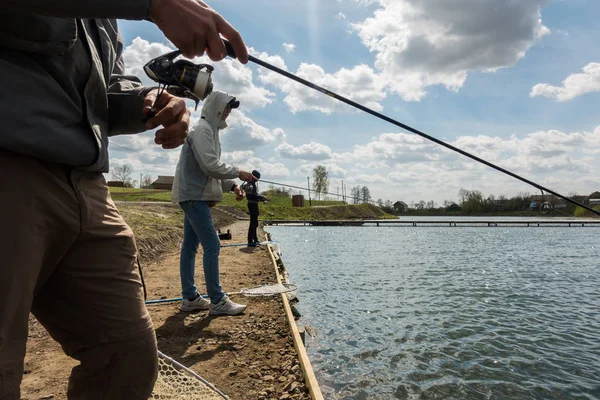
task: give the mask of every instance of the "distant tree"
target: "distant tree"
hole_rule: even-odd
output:
[[[461,188],[458,193],[459,201],[461,204],[465,202],[467,199],[469,191],[463,188]]]
[[[317,194],[320,201],[320,195],[328,192],[329,180],[328,173],[325,166],[321,165],[317,165],[313,171],[313,189]]]
[[[370,202],[371,198],[370,192],[367,186],[363,186],[360,190],[360,192],[361,198],[363,203],[367,203]]]
[[[123,164],[125,165],[114,167],[111,173],[112,178],[116,181],[122,182],[124,186],[128,187],[132,187],[131,184],[131,177],[133,173],[133,169],[127,164]]]
[[[417,210],[422,210],[424,209],[426,204],[425,201],[422,200],[420,201],[414,205],[414,208]]]
[[[130,179],[124,182],[124,187],[129,188],[136,188],[138,185],[138,180],[132,180]]]
[[[262,193],[264,195],[267,197],[289,197],[293,194],[293,190],[291,189],[286,189],[283,187],[277,187],[273,185],[270,185],[268,190]],[[298,194],[302,194],[299,191]]]
[[[515,196],[510,199],[510,209],[519,211],[528,209],[530,202],[531,204],[530,198],[531,200],[531,194],[529,193],[520,192]]]
[[[382,199],[380,198],[378,199],[377,199],[376,203],[378,207],[382,208],[384,207],[384,203]]]
[[[389,199],[385,201],[382,207],[381,207],[384,212],[389,213],[394,213],[395,210],[394,209],[393,202]]]
[[[360,200],[361,192],[361,188],[360,186],[356,186],[352,188],[351,189],[351,197],[353,201],[353,204],[359,204]]]
[[[427,202],[426,207],[427,209],[432,210],[436,208],[437,208],[437,203],[436,205],[435,201],[431,200],[432,201]]]
[[[141,185],[139,185],[143,188],[146,188],[151,187],[152,183],[153,183],[153,179],[151,175],[143,175],[142,178]]]
[[[462,208],[463,212],[468,213],[479,213],[484,211],[484,206],[485,200],[482,193],[476,190],[471,191],[466,191],[466,195],[465,199],[462,204]]]

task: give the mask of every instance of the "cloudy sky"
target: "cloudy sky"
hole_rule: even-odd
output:
[[[600,2],[591,0],[308,0],[299,2],[215,0],[209,3],[241,32],[251,54],[363,105],[565,195],[574,193],[587,194],[600,189],[600,57],[597,50],[600,39]],[[480,190],[486,195],[537,193],[536,189],[438,145],[253,64],[244,65],[229,59],[214,64],[214,88],[232,93],[241,101],[241,107],[229,116],[229,128],[222,132],[223,159],[246,169],[259,169],[264,179],[303,187],[316,164],[327,167],[331,180],[329,191],[335,193],[344,186],[368,186],[374,199],[411,202],[457,200],[459,189]],[[111,139],[111,166],[130,164],[138,174],[173,175],[180,149],[166,151],[153,144],[152,132]],[[141,68],[147,61],[174,48],[149,22],[119,21],[126,47],[124,57],[128,70],[150,85]],[[196,122],[200,111],[191,113]]]

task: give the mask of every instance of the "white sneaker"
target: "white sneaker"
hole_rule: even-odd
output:
[[[246,305],[238,304],[232,301],[225,295],[220,302],[216,304],[210,304],[210,308],[209,315],[237,315],[241,313],[246,309]]]
[[[188,312],[202,310],[209,310],[211,304],[209,300],[205,299],[199,295],[196,299],[192,300],[184,299],[181,304],[179,310]]]

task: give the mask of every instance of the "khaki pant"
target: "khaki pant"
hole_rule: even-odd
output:
[[[82,362],[72,370],[68,385],[68,399],[148,399],[157,374],[157,356],[156,341],[151,320],[144,304],[142,285],[135,261],[136,247],[132,232],[120,215],[111,199],[102,174],[84,172],[4,151],[0,151],[0,314],[0,400],[18,400],[28,331],[28,316],[31,311],[68,355]]]

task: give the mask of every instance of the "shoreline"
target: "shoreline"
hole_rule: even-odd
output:
[[[232,399],[249,400],[265,399],[292,400],[323,399],[310,394],[318,387],[316,380],[309,382],[313,389],[309,388],[305,379],[306,366],[301,363],[293,336],[294,319],[288,320],[285,308],[286,294],[268,297],[231,297],[235,301],[248,305],[244,314],[231,317],[212,317],[207,312],[185,313],[178,310],[179,303],[147,306],[154,322],[159,350],[201,376]],[[65,399],[69,372],[78,362],[64,355],[60,347],[37,321],[31,316],[24,377],[21,387],[23,400],[54,399]],[[275,283],[280,278],[276,272],[279,266],[265,245],[258,248],[226,247],[220,249],[221,283],[225,292],[236,292],[243,288]],[[142,264],[149,299],[180,297],[179,264],[180,237],[172,235],[162,243],[163,253]],[[219,229],[231,229],[234,244],[245,240],[248,221],[235,220],[231,225],[221,225]],[[201,248],[196,263],[196,284],[203,293],[204,283],[201,268]],[[152,247],[151,241],[147,241],[145,247]]]

